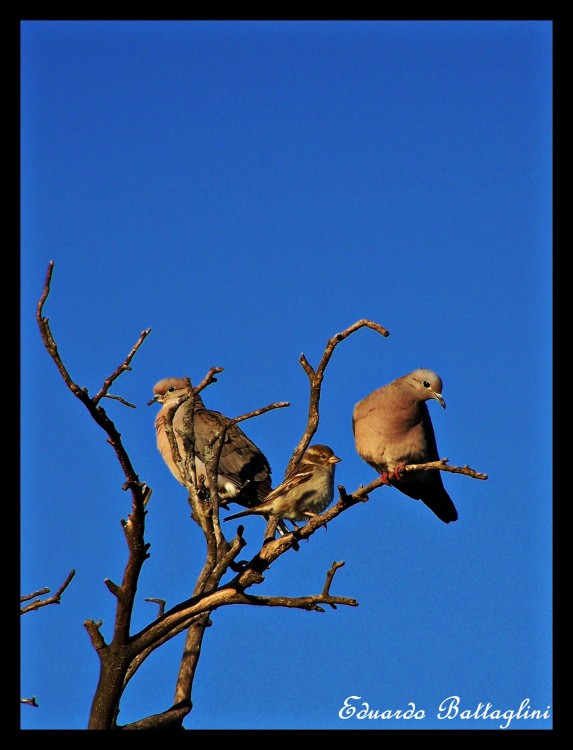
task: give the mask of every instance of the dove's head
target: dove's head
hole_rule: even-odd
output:
[[[172,377],[173,378],[165,378],[156,383],[153,389],[154,397],[147,403],[150,405],[157,402],[163,404],[171,400],[173,400],[189,392],[189,387],[184,379]]]
[[[445,410],[446,404],[442,396],[442,390],[443,386],[441,378],[437,374],[431,370],[426,368],[419,368],[406,376],[409,384],[415,389],[418,399],[424,401],[431,399],[436,399]]]

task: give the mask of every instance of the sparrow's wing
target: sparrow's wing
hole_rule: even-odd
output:
[[[267,496],[265,500],[265,504],[274,500],[288,493],[297,487],[309,481],[314,473],[311,469],[297,467],[291,472],[282,483],[272,490]]]

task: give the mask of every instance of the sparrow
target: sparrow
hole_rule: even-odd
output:
[[[458,514],[453,502],[444,487],[440,471],[420,471],[401,474],[400,467],[406,464],[419,464],[439,460],[435,434],[426,401],[435,400],[445,409],[446,405],[442,395],[442,380],[434,371],[424,368],[420,368],[393,381],[389,384],[375,390],[356,404],[353,411],[352,424],[356,450],[360,457],[379,473],[386,482],[411,498],[421,500],[444,524],[458,520]]]
[[[291,470],[282,483],[272,490],[261,504],[244,511],[225,517],[224,522],[250,515],[260,515],[267,518],[272,516],[293,521],[307,520],[323,512],[333,500],[335,467],[340,460],[328,445],[316,444],[308,447],[297,466]]]

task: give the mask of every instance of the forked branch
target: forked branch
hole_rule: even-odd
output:
[[[33,602],[20,610],[21,615],[48,605],[61,603],[61,596],[70,583],[74,576],[76,571],[72,569],[63,583],[55,593],[54,595],[46,599]],[[50,588],[45,588],[21,597],[21,602],[27,601],[50,592]]]
[[[336,334],[328,340],[323,354],[316,370],[309,363],[303,352],[298,359],[309,380],[310,391],[307,424],[303,435],[293,453],[285,471],[285,476],[297,465],[317,430],[320,416],[319,411],[319,406],[322,384],[326,368],[337,345],[353,333],[361,328],[367,327],[375,331],[384,337],[389,337],[389,331],[382,326],[370,320],[361,319],[340,333]]]

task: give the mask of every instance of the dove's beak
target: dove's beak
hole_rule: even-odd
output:
[[[441,393],[438,393],[434,392],[434,397],[440,404],[444,409],[446,408],[446,404],[444,399],[443,398]]]
[[[160,396],[161,395],[157,394],[148,402],[147,401],[147,406],[149,406],[154,403],[160,400]]]

